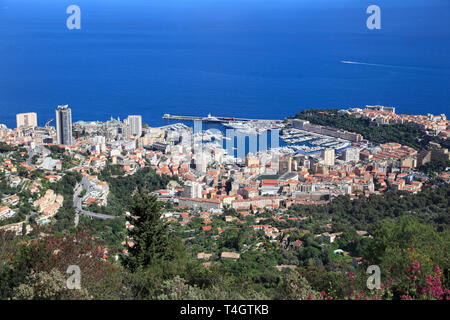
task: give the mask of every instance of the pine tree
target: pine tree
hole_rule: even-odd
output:
[[[126,268],[133,272],[140,267],[147,267],[153,264],[173,259],[173,253],[170,249],[169,233],[167,227],[160,218],[162,205],[157,200],[156,196],[143,195],[141,196],[135,196],[132,211],[133,218],[130,222],[133,227],[130,228],[129,233],[133,246],[128,248],[128,255],[123,261]]]

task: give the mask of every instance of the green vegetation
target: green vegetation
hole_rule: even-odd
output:
[[[72,164],[73,158],[67,154],[66,153],[65,148],[62,148],[56,145],[51,145],[53,146],[48,146],[49,150],[52,152],[51,156],[54,160],[55,159],[61,160],[62,164],[62,170],[64,171],[73,167],[75,167],[74,166],[73,162]]]
[[[0,172],[0,197],[2,198],[8,195],[12,195],[15,194],[16,190],[16,189],[11,187],[8,182],[6,176],[4,172]]]
[[[262,175],[258,176],[257,180],[270,179],[278,179],[280,175]]]
[[[119,176],[123,176],[124,174],[124,172],[120,169],[120,165],[116,164],[117,165],[107,164],[105,168],[104,168],[102,172],[101,177],[108,177]]]
[[[4,153],[9,152],[15,150],[15,148],[14,147],[7,144],[3,142],[0,142],[0,153]]]
[[[65,148],[62,148],[57,145],[48,145],[47,148],[51,151],[52,155],[55,154],[64,154],[65,150]]]
[[[142,168],[132,175],[128,176],[120,176],[116,177],[117,167],[111,166],[107,166],[105,170],[98,176],[101,181],[105,181],[109,184],[110,192],[108,199],[108,208],[105,209],[105,213],[109,213],[115,215],[121,215],[126,211],[130,209],[133,203],[133,195],[138,194],[147,194],[158,189],[166,188],[167,185],[170,180],[174,180],[178,181],[177,177],[160,176],[156,174],[154,170],[148,167]]]
[[[38,300],[47,299],[120,299],[126,294],[126,289],[122,285],[122,278],[121,269],[112,262],[102,258],[104,254],[98,242],[82,230],[67,235],[58,235],[54,230],[46,230],[48,237],[33,241],[26,237],[19,237],[13,238],[11,234],[0,231],[0,299],[34,299]],[[66,272],[69,265],[78,265],[82,273],[81,284],[82,290],[71,290],[66,287]]]
[[[91,211],[121,216],[111,220],[98,220],[80,215],[78,228],[74,228],[73,188],[81,179],[81,174],[68,171],[58,183],[42,181],[43,189],[50,188],[64,197],[64,203],[57,214],[55,224],[42,226],[27,236],[12,237],[10,233],[0,231],[0,299],[169,299],[331,299],[373,298],[375,292],[366,291],[367,267],[375,264],[381,267],[383,283],[389,283],[389,288],[375,293],[385,299],[403,299],[405,295],[414,299],[433,298],[444,298],[449,295],[449,273],[450,217],[449,213],[450,185],[435,180],[417,194],[390,191],[382,195],[361,196],[353,200],[346,196],[341,196],[324,205],[292,205],[280,216],[271,210],[260,210],[253,217],[225,206],[223,215],[214,216],[206,224],[197,211],[189,213],[190,219],[184,226],[177,221],[168,223],[160,218],[163,209],[173,211],[173,203],[162,204],[150,192],[166,187],[170,180],[179,181],[177,177],[159,176],[150,168],[146,167],[126,177],[117,165],[108,165],[99,175],[99,179],[108,183],[110,190],[107,207],[91,206]],[[33,210],[28,199],[35,200],[39,195],[30,193],[26,187],[30,180],[24,179],[23,191],[10,187],[4,174],[0,174],[0,195],[18,194],[21,202],[16,209],[21,220]],[[63,281],[66,270],[69,264],[78,264],[83,271],[83,291],[56,290]],[[263,230],[252,228],[256,224],[268,224],[284,232],[269,238]],[[328,242],[320,233],[341,233],[334,242]],[[239,259],[221,258],[222,251],[240,253]],[[448,163],[431,162],[428,166],[431,171],[437,171]],[[439,279],[426,294],[420,288],[431,287],[428,276],[436,278],[439,274]],[[423,272],[412,282],[409,272],[410,268]],[[208,260],[197,259],[197,254],[203,252],[212,255]],[[124,218],[124,211],[130,211],[135,218]],[[31,174],[41,176],[43,172],[35,169]],[[125,228],[126,219],[133,225],[130,229]],[[368,231],[370,238],[356,231]],[[232,181],[228,180],[225,187],[230,190]],[[234,221],[226,221],[225,216],[233,217]],[[255,223],[255,217],[266,219]],[[438,296],[436,287],[444,292]],[[211,226],[210,230],[204,229],[205,224]],[[41,231],[48,236],[40,237]],[[124,241],[133,243],[124,246]]]
[[[359,118],[346,114],[338,113],[338,109],[308,109],[297,113],[294,118],[298,119],[307,120],[313,124],[331,127],[361,134],[366,139],[372,142],[379,143],[396,142],[413,148],[419,150],[425,146],[431,141],[442,143],[441,139],[429,136],[422,130],[418,127],[412,124],[379,125],[366,118]]]
[[[0,153],[5,153],[13,151],[17,151],[18,149],[17,147],[11,146],[8,144],[4,142],[0,142]]]
[[[79,216],[79,227],[97,238],[103,244],[108,246],[112,252],[121,252],[121,242],[125,239],[126,233],[124,212],[132,210],[133,200],[133,195],[138,194],[146,194],[157,189],[165,188],[168,182],[172,179],[178,179],[157,175],[154,170],[147,168],[141,169],[131,176],[123,177],[123,173],[118,165],[107,165],[99,176],[100,181],[105,181],[109,184],[110,190],[107,207],[90,204],[87,210],[98,213],[119,216],[119,218],[108,220],[91,219],[84,216]],[[61,230],[73,228],[73,218],[75,214],[72,201],[73,197],[72,191],[67,209],[61,208],[59,213],[64,221],[57,222],[57,230]],[[59,182],[58,186],[62,186],[65,182],[72,190],[76,182],[71,179]],[[84,189],[79,196],[83,196],[87,193]]]
[[[25,162],[28,156],[27,153],[26,149],[22,148],[19,148],[18,150],[12,153],[11,157],[14,161],[15,164],[18,164],[22,162]]]
[[[417,195],[417,202],[409,204],[412,199],[401,193],[392,193],[387,196],[356,200],[353,204],[345,199],[319,207],[306,206],[292,207],[290,213],[309,217],[306,221],[278,222],[280,229],[284,224],[298,227],[291,237],[304,243],[298,247],[285,246],[266,240],[261,249],[254,246],[264,235],[250,228],[249,221],[239,225],[237,230],[232,224],[222,233],[217,241],[211,241],[211,234],[203,233],[194,242],[182,241],[181,236],[160,218],[162,206],[154,196],[136,194],[133,198],[131,228],[128,233],[134,244],[128,248],[128,254],[116,262],[114,258],[103,259],[102,244],[80,229],[62,237],[50,229],[46,231],[50,235],[38,241],[23,245],[24,237],[13,238],[3,233],[0,239],[0,298],[5,299],[17,297],[35,299],[42,297],[41,291],[50,293],[44,298],[84,299],[91,296],[96,299],[316,299],[327,298],[342,299],[379,296],[384,299],[402,299],[405,295],[416,299],[439,297],[449,288],[449,256],[450,234],[447,220],[440,220],[440,214],[448,211],[449,185],[438,185]],[[72,265],[74,260],[83,270],[84,291],[75,293],[53,290],[61,280],[57,271],[64,273],[68,263]],[[311,234],[299,232],[303,226],[318,232],[331,217],[332,228],[342,229],[343,233],[337,241],[328,245]],[[389,283],[389,288],[377,292],[366,292],[367,266],[372,264],[380,265],[383,283]],[[203,241],[214,249],[210,267],[206,267],[194,258],[196,253],[204,250]],[[350,224],[354,219],[361,220],[360,226],[371,230],[372,238],[357,236]],[[349,251],[352,256],[362,256],[363,264],[353,265],[349,257],[333,253],[338,248]],[[218,258],[218,252],[240,250],[241,256],[237,261]],[[427,276],[435,277],[439,273],[439,283],[435,283],[426,296],[417,285],[427,286]],[[413,283],[405,275],[407,268],[424,272]],[[297,265],[296,270],[276,270],[275,265]],[[115,234],[118,242],[122,235],[118,223],[118,229],[105,235]],[[373,207],[385,212],[373,218]],[[226,208],[226,215],[238,215],[235,211]],[[48,290],[36,285],[41,279]],[[258,216],[272,216],[266,211]],[[109,224],[113,230],[115,222],[110,220]],[[103,222],[96,227],[101,232]],[[32,270],[38,275],[30,276]],[[83,259],[90,253],[89,259]]]
[[[131,223],[134,228],[128,232],[134,243],[134,244],[129,250],[129,255],[124,260],[124,264],[127,269],[134,271],[140,267],[147,267],[152,265],[157,262],[166,262],[175,259],[176,252],[167,249],[173,246],[168,230],[166,225],[162,223],[160,218],[161,214],[161,203],[156,200],[156,196],[149,196],[145,195],[141,197],[134,197],[134,203],[132,211],[136,219],[131,219]]]
[[[420,261],[422,266],[422,270],[430,274],[435,266],[440,266],[447,270],[450,262],[450,233],[448,228],[441,232],[437,232],[433,226],[421,223],[417,220],[409,217],[403,217],[396,224],[391,220],[386,220],[381,223],[374,234],[374,240],[369,248],[366,257],[387,271],[389,265],[390,272],[398,281],[404,273],[405,265],[411,257],[411,249],[414,249],[413,257],[415,261]],[[450,279],[446,279],[448,285]]]
[[[80,215],[79,220],[78,228],[86,230],[87,233],[96,237],[101,244],[107,246],[111,253],[120,253],[122,248],[121,243],[126,237],[125,221],[124,217],[113,219],[102,220],[98,219],[92,219],[86,216]],[[98,210],[93,212],[99,212]]]
[[[426,173],[427,174],[431,175],[435,175],[436,173],[440,173],[444,172],[447,168],[450,168],[450,160],[446,159],[432,159],[431,161],[425,164],[418,167],[419,170]]]
[[[0,171],[0,199],[14,195],[18,196],[20,200],[18,204],[14,205],[8,204],[9,207],[15,211],[16,215],[8,219],[0,220],[0,226],[20,222],[25,220],[26,216],[31,213],[32,207],[29,200],[36,200],[37,195],[32,195],[27,188],[16,187],[11,187],[4,173]],[[30,181],[27,181],[23,184],[28,184]]]
[[[331,217],[333,225],[333,229],[337,232],[355,229],[372,231],[383,219],[390,218],[398,218],[404,215],[415,217],[420,221],[434,226],[438,230],[442,230],[446,228],[450,225],[450,218],[449,214],[450,202],[450,185],[445,183],[426,188],[421,192],[417,194],[413,194],[406,192],[398,192],[390,191],[382,195],[372,195],[368,198],[361,196],[353,201],[347,196],[341,196],[336,198],[328,204],[317,206],[293,206],[288,209],[291,212],[308,216],[315,220],[325,220]]]
[[[63,203],[55,217],[56,218],[55,229],[60,232],[66,230],[68,230],[74,227],[75,207],[74,209],[73,198],[74,188],[77,183],[81,182],[82,177],[80,173],[74,172],[67,172],[60,181],[56,183],[50,184],[50,188],[54,190],[56,194],[61,194],[64,198]]]

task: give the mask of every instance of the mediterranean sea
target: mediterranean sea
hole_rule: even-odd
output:
[[[54,117],[57,105],[68,104],[72,109],[73,120],[108,120],[111,116],[123,118],[130,114],[142,114],[144,122],[152,126],[164,125],[164,113],[199,116],[214,115],[269,119],[281,119],[307,108],[336,108],[363,107],[367,104],[378,104],[396,107],[398,113],[427,114],[449,113],[450,96],[450,0],[375,0],[371,1],[351,0],[148,0],[0,0],[0,122],[15,128],[15,113],[37,112],[39,126]],[[67,7],[74,4],[81,8],[81,30],[70,30],[66,27]],[[381,30],[369,30],[365,24],[369,15],[366,10],[373,3],[381,8]]]

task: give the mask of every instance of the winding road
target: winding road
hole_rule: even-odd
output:
[[[83,189],[82,185],[78,182],[74,189],[73,203],[74,203],[76,213],[75,218],[75,227],[77,227],[79,222],[79,214],[83,215],[103,220],[112,219],[118,218],[118,216],[114,216],[98,213],[91,212],[89,211],[83,210],[82,205],[82,197],[79,196]]]

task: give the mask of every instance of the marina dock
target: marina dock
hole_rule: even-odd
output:
[[[165,114],[162,119],[169,120],[174,120],[191,121],[195,121],[197,120],[211,122],[227,122],[231,121],[252,122],[265,122],[280,123],[284,120],[256,119],[242,118],[230,117],[214,116],[208,115],[207,117],[193,116],[173,115],[169,114]]]

